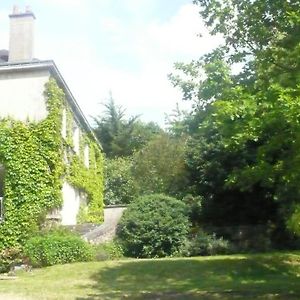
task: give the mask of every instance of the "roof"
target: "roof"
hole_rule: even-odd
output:
[[[52,76],[56,79],[59,87],[62,88],[66,96],[66,98],[76,118],[80,124],[94,139],[97,143],[100,148],[103,149],[100,142],[95,135],[90,125],[79,106],[76,100],[57,67],[53,60],[32,60],[34,61],[14,62],[0,62],[0,73],[17,71],[32,70],[48,70]]]

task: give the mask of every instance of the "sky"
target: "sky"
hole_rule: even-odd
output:
[[[210,51],[221,43],[221,38],[209,35],[198,13],[198,7],[192,4],[192,0],[12,0],[0,1],[0,49],[8,49],[9,20],[8,16],[12,11],[13,5],[18,5],[20,10],[24,12],[26,4],[30,6],[36,17],[35,32],[35,57],[39,59],[53,59],[58,67],[82,110],[92,124],[92,117],[103,115],[104,108],[102,104],[108,99],[111,91],[114,101],[125,108],[128,116],[140,115],[141,120],[146,122],[153,121],[163,126],[166,114],[170,114],[178,101],[182,108],[187,108],[189,104],[181,102],[181,92],[173,86],[166,76],[173,71],[175,62],[189,62]]]

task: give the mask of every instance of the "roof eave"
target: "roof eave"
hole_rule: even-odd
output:
[[[29,61],[9,63],[0,63],[0,71],[7,71],[7,72],[16,70],[45,69],[49,69],[50,73],[56,80],[58,84],[64,91],[67,99],[76,117],[80,123],[85,129],[88,133],[92,135],[93,138],[96,142],[101,150],[103,150],[102,146],[100,142],[95,135],[93,130],[90,125],[79,106],[76,100],[64,79],[53,60],[45,60],[43,61],[35,60],[33,61]]]

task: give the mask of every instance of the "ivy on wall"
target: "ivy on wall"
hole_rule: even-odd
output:
[[[5,168],[5,220],[0,225],[0,250],[9,247],[22,245],[31,233],[39,229],[39,225],[43,223],[47,214],[51,209],[60,208],[62,204],[62,185],[64,180],[69,181],[72,185],[86,193],[88,197],[87,206],[86,221],[101,222],[103,211],[103,174],[102,170],[103,158],[99,147],[93,140],[86,136],[84,140],[90,146],[90,168],[85,167],[82,158],[68,151],[69,164],[65,163],[64,156],[68,146],[62,137],[62,112],[67,106],[64,93],[57,85],[54,79],[50,79],[46,86],[45,95],[48,112],[47,118],[40,122],[23,122],[10,119],[0,119],[0,162]]]

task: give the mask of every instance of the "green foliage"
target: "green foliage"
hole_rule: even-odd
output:
[[[64,99],[64,93],[58,88],[52,79],[48,84],[45,95],[47,100],[47,105],[49,113],[47,118],[43,121],[39,123],[24,123],[7,119],[1,120],[0,131],[0,161],[5,165],[5,221],[0,224],[0,249],[9,248],[23,244],[26,239],[33,231],[37,230],[38,225],[50,209],[59,207],[62,203],[61,190],[62,182],[61,178],[63,173],[62,149],[61,132],[62,107]]]
[[[293,211],[289,219],[288,218],[287,226],[290,231],[296,234],[298,235],[296,236],[300,236],[300,205],[298,205],[291,211]]]
[[[120,220],[117,231],[117,235],[124,248],[125,254],[134,257],[161,257],[171,255],[180,251],[181,247],[185,244],[186,238],[189,228],[189,224],[187,214],[187,209],[183,202],[161,194],[154,194],[138,198],[130,204]]]
[[[125,109],[120,106],[117,106],[110,95],[110,99],[104,105],[106,109],[103,116],[101,116],[94,118],[95,124],[94,130],[96,135],[101,143],[104,151],[107,157],[111,158],[128,156],[132,155],[134,151],[141,148],[154,136],[163,131],[159,126],[152,122],[146,124],[138,120],[138,116],[132,117],[129,120],[125,119]]]
[[[68,172],[68,181],[76,187],[87,194],[88,200],[87,207],[81,207],[87,213],[81,214],[81,218],[77,218],[81,223],[88,222],[95,223],[99,223],[103,222],[103,176],[103,157],[97,144],[88,139],[86,139],[85,145],[89,145],[89,167],[87,168],[84,164],[84,160],[76,155],[72,155],[69,159],[70,159],[70,166]]]
[[[166,134],[161,134],[152,140],[143,148],[133,155],[133,175],[139,187],[140,194],[163,193],[175,196],[179,196],[184,193],[187,185],[186,174],[187,176],[186,168],[184,160],[185,140],[184,138],[173,138]]]
[[[124,255],[123,250],[120,244],[116,241],[111,241],[113,242],[107,242],[102,244],[96,245],[94,250],[95,254],[95,257],[96,261],[113,260],[117,260],[121,259]]]
[[[8,272],[14,264],[18,262],[22,262],[22,260],[21,249],[17,247],[10,247],[12,248],[7,248],[2,250],[0,253],[0,273]]]
[[[200,231],[194,236],[192,238],[189,245],[189,252],[191,256],[206,255],[216,255],[227,254],[231,252],[231,248],[230,243],[222,238],[217,238],[215,234],[210,235],[202,231]]]
[[[201,196],[194,196],[190,194],[188,194],[181,200],[187,205],[188,209],[188,214],[190,222],[192,223],[193,229],[197,229],[197,228],[200,224],[199,225],[202,215],[202,204],[204,200]]]
[[[41,267],[54,265],[59,264],[69,263],[85,261],[89,261],[93,259],[93,254],[92,247],[88,243],[84,241],[78,236],[70,232],[58,230],[59,231],[52,231],[30,238],[26,243],[24,249],[24,253],[28,258],[33,267]]]
[[[183,121],[184,129],[190,136],[187,144],[186,159],[194,192],[204,197],[202,208],[204,218],[202,221],[216,225],[259,224],[275,224],[278,230],[283,232],[283,224],[286,223],[295,233],[299,232],[299,216],[297,208],[299,204],[300,192],[298,184],[300,167],[298,154],[299,142],[299,97],[300,93],[299,86],[300,70],[299,59],[299,35],[294,34],[300,30],[300,12],[298,3],[291,1],[254,0],[248,1],[194,0],[199,6],[201,15],[213,34],[221,33],[225,40],[225,45],[189,64],[177,64],[176,68],[182,75],[172,74],[169,78],[183,91],[183,99],[194,101],[194,112]],[[237,75],[232,74],[231,70],[235,62],[242,62],[243,68]]]
[[[63,110],[67,105],[63,91],[58,87],[54,79],[50,79],[46,86],[45,95],[48,112],[47,117],[40,122],[23,122],[6,119],[0,120],[0,162],[5,166],[5,196],[4,200],[5,212],[5,220],[0,225],[0,249],[22,246],[28,237],[38,230],[40,224],[44,221],[47,214],[50,210],[60,208],[62,204],[62,196],[61,192],[64,175],[70,174],[68,179],[77,187],[84,190],[89,196],[89,210],[97,216],[96,220],[102,220],[102,170],[103,164],[100,150],[94,142],[90,142],[90,170],[83,166],[83,162],[72,153],[66,140],[64,143],[61,133]],[[71,166],[65,165],[63,157],[66,152]]]
[[[104,175],[103,173],[104,159],[98,144],[90,134],[82,133],[80,136],[79,155],[76,155],[73,150],[74,147],[73,142],[73,127],[75,121],[71,112],[67,107],[66,111],[67,115],[67,132],[65,142],[67,157],[69,165],[66,171],[68,181],[74,186],[87,195],[88,201],[87,206],[82,205],[76,220],[80,223],[90,222],[93,223],[99,223],[103,222],[103,205]],[[85,147],[88,147],[89,153],[88,166],[85,165],[85,160],[84,155]]]
[[[133,199],[137,197],[137,185],[132,173],[132,160],[129,158],[123,158],[119,157],[114,159],[107,159],[105,166],[105,195],[104,201],[106,205],[122,204],[126,204],[131,203]]]

